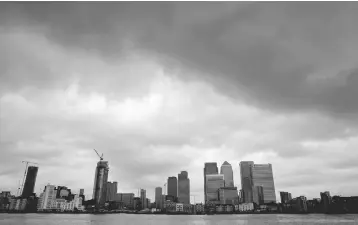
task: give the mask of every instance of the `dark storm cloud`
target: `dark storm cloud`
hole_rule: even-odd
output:
[[[126,41],[130,40],[137,48],[168,56],[191,68],[208,72],[193,79],[203,79],[212,83],[222,92],[235,98],[245,96],[249,103],[272,109],[306,109],[323,110],[335,113],[354,113],[358,110],[357,93],[357,76],[355,71],[338,76],[342,72],[353,70],[357,65],[358,16],[355,15],[358,8],[357,3],[337,2],[241,3],[144,3],[140,2],[131,3],[2,3],[1,21],[4,27],[15,26],[23,26],[27,29],[41,31],[50,39],[62,45],[96,51],[109,60],[118,57],[126,46]],[[333,77],[324,79],[325,75]]]
[[[110,163],[110,179],[119,181],[119,190],[132,191],[141,186],[154,194],[154,187],[162,185],[168,176],[174,176],[182,170],[188,170],[193,190],[202,194],[202,168],[205,161],[230,160],[235,170],[244,157],[262,163],[273,162],[278,188],[289,188],[309,182],[315,189],[302,185],[292,193],[301,193],[307,190],[310,197],[320,187],[332,187],[336,184],[317,169],[317,162],[326,159],[320,166],[321,170],[341,167],[343,172],[333,175],[341,180],[354,177],[353,152],[357,143],[351,143],[341,155],[341,144],[324,144],[332,139],[347,143],[347,138],[356,136],[357,132],[354,113],[357,109],[357,43],[358,38],[357,3],[234,3],[116,2],[106,3],[54,2],[50,3],[0,3],[0,49],[0,53],[1,140],[0,177],[8,182],[7,187],[13,186],[23,174],[20,170],[16,176],[11,176],[24,159],[41,163],[39,174],[40,186],[48,182],[61,184],[76,188],[82,187],[91,192],[94,168],[98,159],[92,148],[98,149]],[[239,172],[235,172],[235,182],[239,185]],[[349,185],[355,185],[355,181],[350,181]]]

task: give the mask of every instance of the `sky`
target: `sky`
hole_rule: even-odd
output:
[[[118,192],[131,192],[137,194],[139,188],[146,189],[148,197],[154,200],[154,187],[163,186],[168,176],[175,176],[183,170],[188,171],[192,194],[197,202],[203,201],[203,168],[205,162],[217,162],[219,167],[226,160],[234,167],[234,184],[240,188],[239,162],[247,160],[272,164],[277,198],[279,191],[289,191],[294,196],[304,195],[309,198],[319,197],[321,191],[330,191],[332,195],[357,196],[358,178],[358,115],[358,2],[110,2],[104,3],[86,2],[40,2],[34,3],[0,2],[0,190],[10,190],[15,193],[23,176],[25,165],[22,160],[37,162],[39,167],[35,190],[38,194],[47,183],[66,186],[77,192],[84,187],[86,196],[91,197],[96,164],[99,159],[93,149],[103,153],[110,166],[109,181],[118,181]]]

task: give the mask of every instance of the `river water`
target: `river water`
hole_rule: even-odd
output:
[[[273,225],[280,224],[309,225],[314,224],[335,225],[339,224],[350,225],[358,225],[358,215],[327,215],[319,214],[297,215],[283,214],[241,215],[167,215],[146,215],[124,214],[114,214],[100,215],[80,214],[76,215],[72,214],[0,214],[0,225],[69,225],[84,225],[88,224],[95,225],[175,225]]]

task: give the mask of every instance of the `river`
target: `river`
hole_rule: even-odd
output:
[[[319,225],[317,224],[332,225],[342,224],[349,225],[358,225],[358,215],[332,215],[314,214],[302,215],[280,214],[244,215],[160,215],[146,215],[124,214],[90,215],[92,214],[7,214],[0,214],[0,225],[63,225],[84,225],[88,224],[95,225],[175,225],[271,225],[282,224],[303,225]]]

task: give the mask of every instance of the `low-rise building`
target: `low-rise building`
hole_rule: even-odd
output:
[[[243,212],[253,211],[254,209],[254,204],[252,203],[241,203],[243,204],[239,204],[238,211]]]
[[[176,204],[175,202],[167,201],[165,202],[164,203],[164,208],[166,212],[176,212]]]
[[[203,213],[205,209],[203,204],[196,204],[195,207],[195,212],[201,214],[199,213]]]
[[[176,212],[183,212],[183,204],[181,203],[176,203]]]

